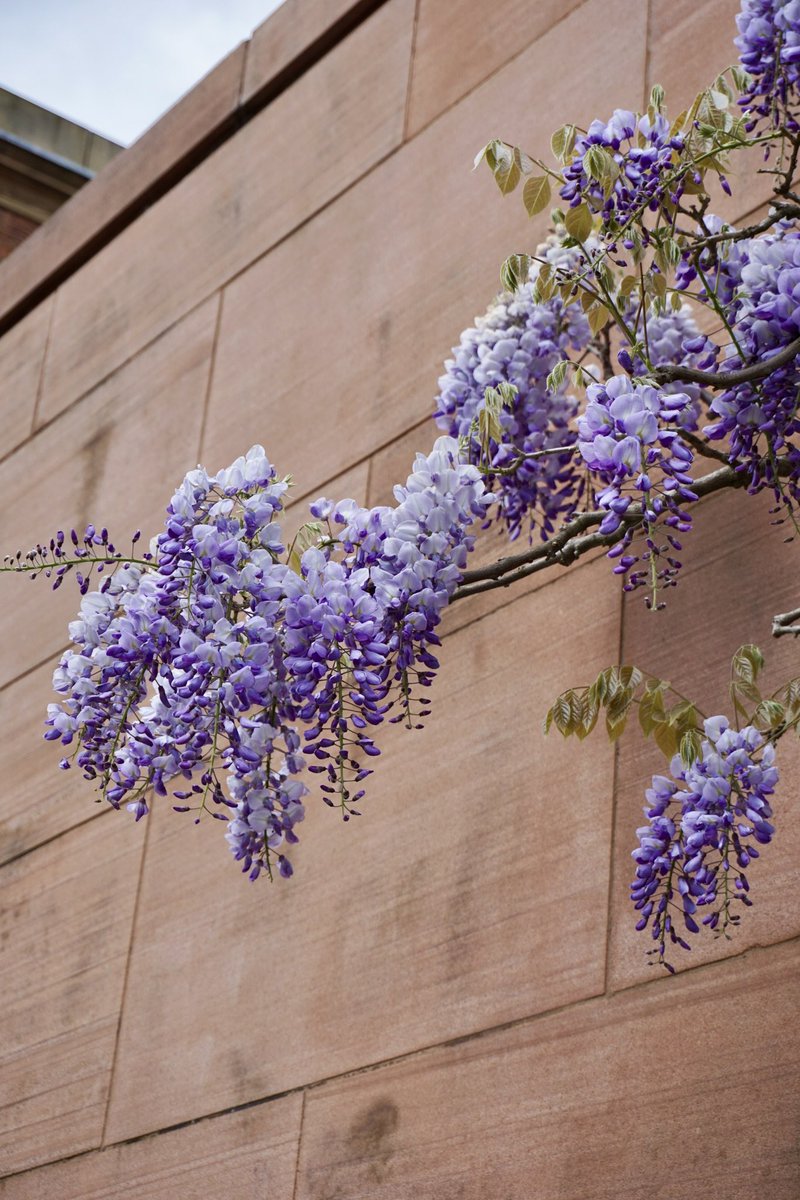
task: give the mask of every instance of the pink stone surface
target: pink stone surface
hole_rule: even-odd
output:
[[[600,732],[579,746],[541,735],[541,718],[556,694],[622,657],[668,678],[714,712],[724,709],[727,662],[743,640],[764,644],[775,685],[796,669],[796,642],[768,644],[770,615],[797,603],[793,553],[762,501],[732,493],[701,504],[681,583],[657,617],[622,596],[603,556],[453,605],[442,623],[442,665],[426,730],[387,729],[362,817],[346,826],[312,794],[291,881],[250,884],[239,874],[216,821],[197,827],[161,802],[146,823],[94,806],[91,785],[56,768],[57,750],[40,739],[50,675],[78,601],[74,590],[5,579],[0,607],[0,1175],[2,1200],[185,1200],[408,1200],[630,1200],[644,1194],[676,1200],[731,1193],[739,1200],[794,1200],[800,1191],[797,1150],[797,825],[798,742],[782,742],[776,838],[750,876],[757,903],[734,941],[701,943],[675,979],[646,968],[627,899],[631,844],[647,782],[663,763],[633,729],[614,754]],[[438,434],[429,417],[443,360],[497,289],[502,258],[537,243],[548,217],[526,218],[518,196],[501,199],[487,171],[470,172],[474,152],[496,135],[541,154],[555,126],[641,106],[653,81],[667,86],[673,114],[730,59],[734,0],[578,2],[290,0],[149,132],[0,267],[0,314],[28,310],[0,339],[0,554],[99,517],[120,541],[133,529],[156,533],[174,486],[199,459],[213,471],[258,441],[295,484],[284,530],[293,538],[317,494],[382,504]],[[750,163],[724,215],[763,212],[764,183]],[[474,564],[499,558],[509,547],[497,531],[481,537]],[[92,252],[99,230],[120,219],[119,233]],[[151,191],[154,202],[123,221],[120,214]]]

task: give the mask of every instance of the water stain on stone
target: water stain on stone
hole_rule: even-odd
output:
[[[350,1128],[348,1138],[348,1147],[354,1158],[363,1163],[368,1168],[370,1177],[376,1182],[380,1182],[385,1176],[394,1151],[392,1140],[399,1124],[399,1109],[389,1098],[382,1098],[375,1101],[366,1111],[355,1118]]]
[[[78,523],[83,526],[98,515],[92,511],[96,502],[99,487],[104,471],[113,429],[108,425],[100,425],[81,447],[80,460],[81,490],[78,503]]]

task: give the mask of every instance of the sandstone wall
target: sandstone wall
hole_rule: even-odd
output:
[[[363,818],[346,826],[312,799],[291,882],[251,885],[238,875],[215,823],[196,827],[164,806],[140,824],[95,805],[88,784],[57,771],[57,753],[39,737],[50,676],[76,603],[75,591],[5,578],[0,603],[0,923],[1,1197],[184,1198],[527,1200],[721,1196],[793,1200],[800,1188],[795,1138],[797,1058],[797,748],[783,745],[778,837],[751,878],[758,901],[735,940],[695,949],[674,979],[647,969],[626,896],[643,789],[659,762],[632,732],[615,753],[599,734],[578,748],[541,736],[541,716],[556,693],[622,656],[666,675],[715,711],[725,708],[725,664],[741,641],[767,641],[771,614],[797,603],[796,581],[765,503],[729,494],[702,503],[681,585],[658,618],[623,600],[603,558],[456,606],[449,614],[434,713],[421,735],[390,727]],[[641,105],[653,81],[664,83],[674,113],[732,57],[733,0],[491,0],[291,0],[0,266],[0,549],[11,552],[72,523],[155,533],[173,486],[199,460],[214,470],[258,440],[295,480],[296,509],[320,491],[380,503],[436,434],[429,417],[441,360],[495,291],[501,259],[544,235],[546,215],[529,222],[517,197],[502,201],[487,172],[471,173],[472,155],[492,135],[542,150],[556,125]],[[732,216],[756,209],[764,191],[752,170],[739,180]],[[795,646],[767,646],[775,682],[792,667]]]

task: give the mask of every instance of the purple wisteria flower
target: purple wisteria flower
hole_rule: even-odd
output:
[[[737,291],[741,285],[741,271],[748,259],[749,239],[721,241],[712,248],[704,247],[697,256],[691,248],[685,249],[675,272],[675,286],[683,291],[699,279],[697,294],[699,300],[705,304],[711,304],[713,299],[719,307],[727,309],[733,302]],[[701,235],[717,235],[736,232],[736,228],[713,214],[707,214],[703,220],[703,227],[696,232]]]
[[[796,357],[760,381],[738,385],[714,397],[710,410],[716,419],[705,431],[710,439],[727,439],[731,455],[748,470],[750,489],[754,491],[768,485],[786,499],[799,499],[800,451],[795,439],[800,431],[797,410],[800,368]],[[740,243],[737,266],[740,284],[731,303],[730,318],[736,338],[719,365],[724,372],[763,362],[800,337],[800,235],[789,228],[780,228],[774,233]],[[778,476],[777,461],[779,455],[787,460],[784,477]]]
[[[617,109],[607,123],[597,119],[591,122],[586,134],[576,140],[573,159],[563,168],[565,183],[560,190],[561,197],[574,207],[586,200],[594,211],[601,212],[604,223],[618,228],[646,211],[656,212],[666,199],[677,203],[684,189],[688,168],[679,166],[679,156],[684,147],[684,139],[671,133],[669,121],[662,113],[640,116],[627,110]],[[589,162],[589,156],[598,149],[609,155],[611,176],[602,181]]]
[[[564,304],[558,296],[538,303],[534,298],[534,286],[541,264],[534,262],[530,281],[515,294],[501,294],[474,326],[464,330],[439,382],[435,419],[440,428],[468,443],[471,458],[480,457],[475,422],[485,405],[486,389],[506,383],[517,389],[513,401],[498,414],[503,433],[501,441],[492,441],[490,483],[498,499],[494,518],[504,522],[513,541],[526,527],[531,536],[535,528],[544,540],[554,531],[557,521],[575,508],[581,481],[575,470],[575,421],[579,403],[565,383],[551,391],[545,387],[549,372],[572,351],[583,351],[591,340],[588,323],[579,303]],[[546,261],[554,272],[578,270],[585,261],[578,251],[565,249],[556,237],[537,249],[536,258]],[[545,453],[563,446],[566,454]]]
[[[632,330],[647,347],[650,366],[656,368],[665,365],[677,365],[707,370],[714,366],[719,349],[716,343],[700,332],[688,305],[683,305],[680,309],[646,313],[629,310],[626,315]],[[673,419],[680,428],[693,432],[697,430],[702,410],[700,401],[701,389],[697,383],[663,384],[660,391],[667,393],[681,393],[690,399],[690,403],[673,415]],[[632,376],[647,376],[648,368],[642,358],[624,349],[618,353],[618,360]]]
[[[180,811],[208,812],[226,822],[229,846],[252,880],[262,872],[293,873],[285,849],[296,841],[308,788],[300,777],[305,768],[326,773],[322,788],[329,803],[334,793],[347,820],[364,790],[352,791],[371,773],[362,761],[379,753],[369,732],[397,705],[408,725],[426,715],[429,707],[416,699],[416,687],[429,685],[438,664],[429,647],[439,642],[434,629],[459,580],[474,539],[469,527],[485,518],[490,498],[476,468],[459,463],[457,442],[442,437],[428,456],[419,456],[396,505],[365,510],[347,500],[337,506],[320,501],[313,510],[343,528],[304,551],[298,572],[285,562],[278,521],[287,489],[259,445],[212,477],[201,468],[189,473],[169,504],[165,528],[146,557],[125,563],[110,557],[101,537],[98,558],[113,568],[98,591],[84,593],[78,620],[69,627],[74,648],[64,655],[53,679],[63,702],[49,706],[46,738],[75,747],[72,758],[114,808],[125,804],[138,820],[147,813],[150,795],[174,794]]]
[[[757,846],[769,843],[774,832],[770,801],[778,780],[774,748],[752,725],[740,730],[732,729],[724,716],[716,716],[704,722],[705,735],[697,761],[687,767],[677,755],[670,764],[671,777],[655,776],[647,793],[647,825],[637,830],[640,845],[632,854],[638,866],[630,895],[641,916],[635,928],[642,930],[649,925],[657,947],[651,952],[670,972],[674,968],[666,962],[667,942],[690,950],[682,931],[700,933],[700,923],[720,932],[740,920],[733,907],[736,902],[751,905],[746,868],[760,855]]]
[[[691,518],[685,509],[686,503],[697,499],[689,472],[694,455],[681,436],[681,429],[691,422],[693,400],[685,393],[669,393],[647,385],[635,385],[627,376],[614,376],[603,384],[589,385],[586,409],[578,421],[579,452],[589,468],[606,486],[596,493],[596,502],[606,513],[598,529],[603,534],[619,534],[608,556],[619,560],[614,572],[626,576],[625,591],[650,583],[652,592],[647,605],[656,604],[655,588],[673,585],[680,565],[673,552],[681,547],[671,532],[667,534],[667,547],[657,542],[655,527],[659,521],[669,528],[681,532],[691,528]],[[638,525],[645,531],[644,569],[632,570],[639,557],[627,553]],[[625,516],[634,502],[641,507],[641,519],[628,527]]]
[[[783,126],[793,132],[798,131],[800,115],[800,0],[743,0],[741,11],[736,17],[739,34],[734,41],[740,52],[740,61],[753,81],[740,100],[750,118],[748,125],[751,130],[761,118],[767,118],[774,127]]]

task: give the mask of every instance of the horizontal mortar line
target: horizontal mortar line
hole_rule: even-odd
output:
[[[478,82],[470,89],[435,116],[429,123],[421,128],[405,141],[401,141],[348,183],[260,253],[248,263],[218,283],[195,303],[177,316],[170,323],[96,380],[55,415],[41,425],[30,435],[6,454],[0,453],[0,467],[7,460],[34,440],[37,435],[45,430],[111,379],[121,370],[132,363],[139,355],[148,350],[179,324],[193,314],[218,292],[222,293],[252,268],[258,264],[283,245],[369,177],[470,96],[485,83],[492,78],[548,33],[549,29],[521,49],[518,53],[503,62],[491,73]],[[583,4],[557,21],[556,25],[567,19],[582,8]],[[765,204],[769,204],[769,197],[765,197],[763,201],[748,213],[756,212]],[[394,442],[396,437],[370,453],[375,453]],[[380,0],[373,11],[377,11],[388,0]],[[6,330],[0,319],[0,337]],[[208,400],[213,401],[213,387]],[[166,188],[164,195],[172,188]],[[244,128],[246,122],[238,127]],[[591,1],[584,0],[584,4]],[[210,157],[211,152],[205,157]]]
[[[340,190],[335,193],[250,261],[216,284],[189,307],[175,316],[173,320],[112,367],[50,418],[39,425],[35,431],[6,454],[0,454],[0,466],[34,441],[36,437],[61,419],[138,358],[218,294],[222,295],[228,288],[254,267],[263,261],[325,212],[392,158],[404,147],[400,141],[396,146],[379,158],[364,171],[352,179]],[[213,403],[213,387],[208,400]],[[0,336],[3,331],[0,323]]]
[[[104,247],[112,241],[148,209],[242,129],[261,111],[267,107],[384,5],[389,0],[364,0],[307,47],[254,97],[245,102],[241,101],[247,58],[252,40],[248,40],[240,87],[240,103],[217,130],[213,131],[181,158],[147,190],[84,244],[4,316],[0,317],[0,337],[46,298]],[[551,25],[448,104],[409,136],[404,122],[400,143],[390,155],[413,141],[475,92],[564,21],[581,10],[590,0],[584,0],[576,8],[560,17]],[[409,70],[413,72],[414,56],[412,51]]]
[[[24,669],[15,676],[0,684],[0,693],[5,690],[20,682],[33,672],[52,662],[55,669],[56,660],[69,650],[73,643],[65,643],[61,648],[54,651],[41,660]]]
[[[350,34],[386,4],[388,0],[362,0],[301,51],[283,68],[246,101],[241,100],[246,64],[253,38],[247,39],[236,108],[225,116],[219,124],[177,158],[174,163],[143,192],[134,197],[103,226],[93,232],[76,250],[33,286],[26,296],[0,317],[0,337],[4,334],[160,199],[319,62]]]
[[[546,30],[539,38],[535,38],[517,53],[502,63],[493,71],[456,99],[421,128],[405,140],[401,140],[389,151],[378,159],[359,175],[355,177],[331,197],[267,247],[247,264],[240,268],[217,284],[210,292],[206,293],[190,308],[178,316],[167,326],[145,342],[137,349],[95,381],[49,420],[41,425],[22,443],[13,448],[8,454],[0,455],[0,465],[24,447],[39,434],[113,377],[120,370],[134,361],[136,357],[151,347],[162,337],[176,326],[195,312],[217,292],[222,292],[242,276],[289,240],[370,176],[445,116],[518,57],[522,53],[547,34],[550,30]],[[7,331],[0,320],[0,336]],[[398,439],[393,439],[377,449],[383,449]],[[568,18],[570,13],[556,21],[556,25]],[[380,0],[374,11],[388,1]],[[580,4],[572,13],[578,12],[584,5]],[[217,147],[213,147],[205,157],[209,157]],[[244,127],[247,122],[243,122],[235,132]],[[166,188],[163,194],[166,195],[171,188]],[[584,0],[584,4],[590,1]]]
[[[800,934],[771,943],[754,945],[718,960],[685,967],[674,976],[661,975],[634,983],[607,993],[602,991],[555,1007],[420,1047],[374,1062],[291,1087],[279,1092],[246,1101],[127,1138],[108,1143],[104,1148],[97,1147],[32,1167],[9,1173],[5,1178],[26,1174],[78,1158],[100,1153],[122,1146],[134,1145],[152,1138],[194,1126],[201,1123],[278,1101],[290,1096],[317,1090],[329,1084],[377,1072],[434,1052],[472,1043],[507,1031],[535,1024],[547,1018],[580,1010],[594,1003],[608,1005],[613,998],[637,991],[652,990],[659,986],[675,986],[680,979],[690,974],[693,979],[700,973],[721,972],[728,963],[738,961],[749,954],[768,955],[775,949],[792,945],[800,945]]]
[[[82,828],[106,813],[114,811],[112,806],[108,805],[104,807],[98,806],[98,810],[40,841],[25,848],[8,858],[0,859],[0,878],[2,878],[2,871],[9,866],[56,841],[60,838],[69,834],[75,830]]]
[[[540,34],[523,45],[521,49],[498,65],[493,71],[479,80],[465,92],[456,98],[410,136],[403,136],[398,144],[303,220],[252,260],[210,291],[198,302],[120,363],[95,382],[77,397],[52,420],[68,411],[81,400],[110,378],[120,369],[132,361],[137,355],[151,346],[165,333],[194,311],[215,292],[223,290],[318,216],[400,151],[466,100],[475,92],[563,22],[579,12],[590,0],[585,0],[582,4],[565,14]],[[97,246],[42,295],[31,294],[33,301],[18,312],[14,319],[0,318],[0,337],[22,317],[34,308],[81,266],[128,227],[143,211],[165,195],[187,175],[209,157],[223,144],[247,125],[254,116],[296,81],[356,28],[382,7],[388,0],[372,0],[358,7],[358,19],[353,20],[354,9],[327,32],[332,35],[335,29],[338,34],[325,49],[311,57],[302,70],[275,90],[268,100],[258,104],[250,111],[248,105],[241,106],[234,115],[237,119],[235,126],[212,144],[206,145],[203,153],[181,174],[171,180],[139,211]],[[735,218],[743,221],[770,202],[770,197],[767,196],[744,216]],[[14,453],[32,438],[28,438],[9,453]],[[47,422],[34,432],[38,433],[52,422]],[[1,464],[10,455],[0,455]],[[304,57],[302,53],[293,63],[299,62]],[[317,41],[325,41],[327,35]],[[286,68],[287,73],[294,64]],[[312,48],[318,44],[313,42]]]
[[[583,0],[575,8],[561,15],[543,31],[520,46],[520,48],[496,66],[493,70],[473,83],[466,91],[455,98],[443,108],[435,113],[425,124],[421,126],[408,138],[409,142],[430,128],[502,71],[567,20],[576,15],[589,4],[591,0]]]

